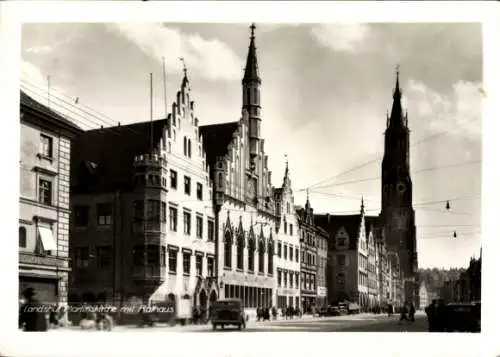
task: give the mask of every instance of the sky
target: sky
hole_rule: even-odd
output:
[[[417,246],[420,267],[466,267],[471,256],[478,255],[481,242],[481,209],[482,37],[480,24],[437,23],[316,24],[257,24],[256,32],[257,53],[261,78],[262,131],[274,185],[281,186],[287,156],[297,205],[304,205],[307,192],[316,213],[351,214],[359,212],[362,195],[368,215],[380,213],[380,176],[386,113],[391,110],[396,65],[400,67],[400,80],[411,133],[411,166],[417,227]],[[241,114],[241,82],[249,40],[248,24],[110,23],[23,24],[21,85],[29,95],[46,102],[47,76],[50,76],[51,107],[73,116],[84,129],[149,120],[149,72],[154,74],[154,117],[165,117],[164,94],[162,90],[162,55],[165,59],[168,104],[172,102],[180,84],[182,73],[181,56],[185,59],[197,116],[202,125],[240,120]]]

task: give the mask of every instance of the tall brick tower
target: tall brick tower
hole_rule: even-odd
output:
[[[382,163],[382,205],[381,216],[388,249],[399,256],[401,278],[403,283],[405,300],[416,302],[418,292],[417,287],[418,263],[416,241],[415,213],[412,204],[412,182],[410,172],[410,154],[409,150],[410,144],[407,112],[404,115],[401,100],[402,94],[399,82],[399,70],[396,74],[396,83],[393,95],[393,101],[391,113],[387,118],[387,122],[385,134],[384,155]]]

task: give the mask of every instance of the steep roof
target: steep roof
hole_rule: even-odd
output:
[[[207,163],[210,167],[210,175],[213,179],[213,171],[215,168],[216,158],[219,156],[225,156],[228,152],[228,147],[233,138],[233,134],[238,130],[239,122],[233,122],[201,126],[199,130],[203,140],[204,149],[206,153]]]
[[[366,216],[365,214],[365,225],[366,235],[368,236],[372,229],[374,230],[374,236],[376,232],[379,224],[379,217],[377,216]]]
[[[317,214],[315,217],[315,223],[319,226],[324,229],[329,233],[329,237],[332,239],[334,238],[339,229],[344,228],[349,236],[349,249],[356,249],[357,245],[357,241],[359,233],[359,229],[361,224],[361,214],[351,215],[339,215]]]
[[[86,132],[77,139],[73,145],[71,161],[71,172],[74,178],[74,182],[72,186],[72,192],[76,193],[91,192],[107,192],[118,189],[129,190],[133,189],[133,166],[134,156],[149,153],[151,146],[151,126],[153,126],[153,140],[154,148],[158,145],[164,132],[168,127],[168,119],[162,119],[151,122],[141,122],[128,125],[92,130]]]
[[[43,115],[44,119],[56,125],[61,126],[66,129],[73,132],[78,133],[84,131],[78,126],[70,120],[53,110],[37,101],[21,90],[20,93],[20,102],[21,108],[26,108],[30,109],[36,113]]]

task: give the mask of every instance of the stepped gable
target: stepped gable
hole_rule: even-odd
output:
[[[240,123],[237,121],[226,123],[200,126],[200,134],[203,139],[203,144],[207,159],[207,163],[210,168],[210,176],[213,180],[213,174],[217,157],[224,156],[228,153],[228,145],[233,141],[233,136],[237,131]]]
[[[132,190],[134,186],[134,169],[133,164],[135,156],[151,152],[151,125],[153,125],[153,146],[157,147],[168,127],[168,119],[162,119],[149,122],[143,122],[120,126],[91,130],[86,132],[77,139],[73,145],[71,163],[71,173],[75,180],[72,189],[72,193],[107,192],[117,190]]]

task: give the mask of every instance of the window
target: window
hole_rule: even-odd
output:
[[[278,257],[280,257],[281,259],[282,251],[282,243],[280,242],[278,242],[277,249],[277,253]]]
[[[291,203],[287,202],[287,212],[289,215],[290,211],[290,204]]]
[[[174,273],[178,272],[177,271],[177,250],[171,249],[169,249],[168,252],[168,256],[169,272]]]
[[[232,239],[231,232],[227,231],[225,234],[224,241],[224,266],[228,268],[231,268],[232,248]]]
[[[345,237],[337,237],[336,241],[337,245],[337,246],[341,247],[345,247],[347,243],[347,241]]]
[[[85,227],[88,225],[89,221],[89,206],[85,205],[75,205],[74,208],[74,221],[75,227]]]
[[[237,269],[239,269],[243,270],[244,260],[244,238],[243,233],[238,233],[237,242]]]
[[[264,272],[264,255],[265,247],[263,239],[259,240],[258,262],[259,266],[258,266],[260,274]]]
[[[289,226],[289,234],[292,235],[293,235],[293,226],[291,223]]]
[[[273,263],[274,251],[274,243],[271,239],[268,243],[268,273],[269,275],[273,275],[274,267]]]
[[[248,244],[248,270],[252,272],[254,271],[254,266],[255,258],[254,260],[255,246],[255,241],[254,237],[249,237]]]
[[[184,221],[184,234],[189,235],[190,235],[191,229],[191,215],[189,212],[185,212],[183,213]]]
[[[188,157],[191,158],[191,139],[189,139],[188,142]]]
[[[48,180],[40,178],[39,181],[39,202],[40,202],[46,205],[51,205],[52,203],[52,182]]]
[[[184,135],[183,142],[183,150],[184,148],[183,152],[186,157],[187,155],[187,139]]]
[[[40,135],[41,147],[41,153],[40,151],[41,156],[48,158],[52,158],[53,156],[53,139],[46,135],[42,134]]]
[[[142,200],[136,200],[138,201],[134,201],[133,206],[134,204],[134,219],[137,220],[143,220],[144,218],[144,201]]]
[[[285,244],[283,244],[283,257],[286,261],[288,258],[288,246]]]
[[[214,275],[214,258],[212,257],[207,257],[207,276],[209,277],[213,277]]]
[[[197,256],[196,254],[196,272],[197,276],[202,276],[203,262],[203,256],[198,254]]]
[[[201,183],[197,183],[197,199],[199,200],[203,200],[203,187]]]
[[[290,246],[289,249],[289,256],[291,261],[293,261],[293,254],[294,250],[293,247]]]
[[[145,261],[145,253],[144,246],[135,246],[133,250],[133,265],[143,265]]]
[[[295,284],[296,288],[299,288],[299,274],[297,273],[295,273]]]
[[[165,246],[161,246],[160,263],[161,266],[165,266],[166,264],[166,248]]]
[[[183,274],[186,275],[190,275],[191,261],[191,253],[183,252]]]
[[[111,216],[112,209],[112,205],[109,203],[100,203],[102,204],[97,204],[97,224],[100,225],[111,225],[112,221]]]
[[[301,279],[302,285],[302,289],[305,289],[306,287],[306,275],[305,273],[301,273]]]
[[[166,220],[166,206],[167,208],[166,202],[161,202],[161,220],[162,222],[166,222],[167,218]]]
[[[196,216],[196,232],[197,238],[202,238],[203,230],[203,218],[199,216]]]
[[[26,243],[27,245],[26,239],[26,235],[27,235],[25,227],[19,227],[18,231],[19,235],[19,247],[24,248],[26,248]]]
[[[177,209],[173,207],[169,207],[169,218],[170,230],[176,232],[177,230]]]
[[[296,262],[299,262],[299,249],[297,248],[295,248],[295,258]]]
[[[213,241],[214,239],[214,222],[212,221],[207,221],[207,230],[208,238],[207,236],[208,241]]]
[[[149,221],[153,221],[157,222],[160,221],[160,203],[162,203],[158,200],[149,200],[147,203],[148,210],[147,213],[147,217]]]
[[[286,288],[288,284],[287,279],[288,281],[288,273],[285,271],[283,274],[283,286]]]
[[[284,218],[284,232],[286,235],[287,231],[287,225],[286,218]]]
[[[184,191],[186,195],[190,195],[191,187],[191,179],[189,177],[185,176],[184,177]]]
[[[277,273],[277,282],[279,287],[281,286],[282,280],[282,274],[281,270],[278,270]]]
[[[75,263],[77,268],[87,268],[89,264],[89,248],[87,247],[77,247],[75,250]]]
[[[174,189],[177,189],[177,172],[173,170],[170,170],[170,187]]]
[[[111,266],[112,262],[112,247],[110,246],[98,246],[96,248],[98,267],[101,268],[107,268]]]

